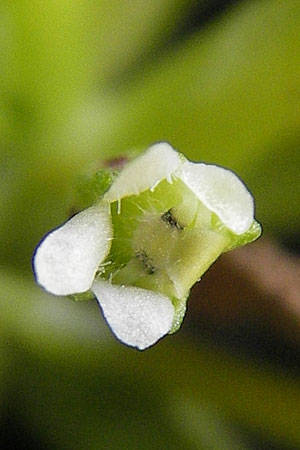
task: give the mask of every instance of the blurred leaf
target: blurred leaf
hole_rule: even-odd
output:
[[[202,441],[206,450],[227,450],[232,449],[237,450],[241,450],[245,449],[241,437],[230,425],[229,421],[221,417],[217,411],[204,405],[200,406],[198,401],[179,395],[174,398],[170,399],[170,415],[180,429],[186,433],[186,441],[192,443],[196,446]]]
[[[26,382],[31,385],[31,390],[24,389],[22,405],[36,408],[34,421],[36,421],[42,399],[48,398],[43,387],[38,397],[35,391],[35,383],[43,378],[44,364],[51,380],[51,370],[67,372],[68,381],[71,374],[77,379],[76,386],[87,386],[91,393],[99,388],[103,376],[109,376],[106,382],[108,387],[111,379],[127,380],[133,387],[137,383],[144,385],[145,398],[149,398],[147,392],[153,390],[153,386],[159,390],[160,404],[163,409],[166,397],[186,396],[201,407],[202,403],[212,405],[221,410],[226,417],[235,419],[274,438],[283,440],[292,445],[300,444],[297,424],[300,419],[300,381],[271,367],[263,366],[257,367],[255,363],[245,360],[238,359],[219,349],[204,345],[198,341],[196,345],[181,332],[175,337],[166,338],[156,346],[142,353],[121,345],[106,331],[95,303],[76,303],[63,299],[38,294],[40,292],[24,280],[2,273],[0,277],[1,289],[4,294],[1,303],[1,316],[0,338],[6,342],[6,349],[10,351],[10,358],[15,358],[14,366],[23,371],[26,366],[31,372]],[[69,403],[62,395],[72,396],[64,387],[57,386],[60,405]],[[49,422],[56,396],[54,391],[53,406],[43,411],[44,424]],[[12,371],[10,376],[19,384],[19,375]],[[33,358],[34,362],[31,369],[28,359]],[[52,382],[48,379],[45,388]],[[59,383],[60,375],[54,383]],[[122,407],[126,408],[125,399]],[[71,382],[73,390],[75,381]],[[84,394],[78,392],[79,398]]]
[[[193,0],[176,1],[166,0],[145,3],[136,1],[122,3],[116,0],[89,1],[75,0],[71,5],[67,3],[36,0],[18,0],[12,4],[6,1],[2,7],[3,11],[2,25],[3,33],[3,63],[2,82],[4,87],[1,100],[11,118],[19,128],[19,137],[26,146],[25,133],[29,133],[30,145],[37,132],[48,137],[45,141],[39,135],[40,145],[50,144],[50,152],[62,151],[61,147],[51,147],[51,139],[57,139],[69,122],[69,116],[85,105],[86,99],[96,89],[102,85],[101,81],[123,70],[139,55],[142,56],[146,48],[155,48],[164,34],[168,34],[185,9]]]
[[[91,1],[93,19],[94,33],[91,44],[97,49],[97,78],[101,81],[122,83],[122,76],[124,72],[130,72],[136,65],[154,54],[160,46],[171,34],[176,24],[184,14],[189,6],[204,3],[204,1],[186,0],[163,0],[147,2],[136,0],[128,2],[122,2],[116,0]]]
[[[299,205],[300,179],[299,173],[300,163],[300,130],[292,129],[285,132],[261,149],[262,157],[254,160],[249,171],[249,178],[255,195],[256,203],[256,211],[257,217],[260,217],[263,224],[263,228],[284,237],[284,235],[297,233],[299,229],[300,210]]]

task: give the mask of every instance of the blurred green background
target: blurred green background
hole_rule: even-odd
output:
[[[55,450],[110,449],[211,450],[300,449],[300,424],[299,341],[286,342],[281,332],[273,328],[266,346],[251,324],[235,335],[235,345],[212,330],[222,331],[218,323],[211,322],[210,332],[189,310],[183,329],[145,352],[138,352],[117,342],[108,329],[95,303],[79,303],[45,294],[34,282],[30,261],[35,247],[44,234],[67,219],[74,199],[77,180],[103,160],[146,148],[155,141],[166,140],[190,158],[220,164],[235,170],[248,185],[256,200],[256,217],[263,225],[265,234],[296,249],[299,244],[300,138],[300,3],[294,0],[246,0],[242,1],[200,0],[2,0],[0,7],[0,199],[0,284],[1,288],[0,347],[1,448]],[[268,334],[268,322],[261,322],[257,316],[258,327]]]

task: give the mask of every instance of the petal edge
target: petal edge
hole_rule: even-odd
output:
[[[113,202],[121,199],[126,196],[135,195],[140,193],[148,189],[153,189],[161,180],[166,178],[169,179],[182,163],[184,158],[167,143],[162,142],[153,145],[145,152],[127,164],[113,183],[111,187],[104,196],[105,201]]]
[[[143,350],[152,345],[170,331],[172,325],[174,313],[174,308],[170,299],[164,295],[159,293],[132,286],[116,285],[112,285],[109,281],[97,280],[93,284],[92,289],[103,312],[104,317],[111,328],[116,337],[129,346],[137,347],[139,350]]]
[[[252,196],[243,183],[233,171],[214,165],[199,163],[186,162],[177,170],[177,175],[194,193],[205,206],[216,214],[228,228],[238,235],[242,234],[248,230],[252,223],[254,218],[254,202]]]
[[[60,227],[49,233],[39,245],[34,256],[33,264],[37,283],[50,292],[56,295],[67,295],[87,291],[91,286],[97,269],[101,261],[105,258],[109,251],[111,243],[112,232],[112,228],[108,204],[102,203],[93,206],[81,212],[72,218]]]

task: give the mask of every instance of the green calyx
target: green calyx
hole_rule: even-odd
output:
[[[104,168],[99,170],[91,177],[85,177],[81,179],[79,183],[76,201],[77,205],[76,205],[79,210],[86,208],[94,204],[99,201],[108,190],[119,173],[119,171],[111,168]]]
[[[129,195],[121,200],[110,203],[110,207],[113,230],[113,238],[109,256],[100,264],[96,277],[104,279],[110,279],[112,284],[134,286],[162,293],[171,299],[175,311],[174,318],[170,333],[174,333],[180,327],[186,311],[186,304],[191,287],[196,283],[216,259],[223,253],[257,239],[261,233],[261,227],[255,220],[246,232],[240,235],[233,233],[220,219],[215,213],[211,212],[178,177],[168,181],[164,179],[153,189],[149,189],[137,195]],[[80,207],[86,207],[100,201],[114,181],[119,171],[111,169],[101,169],[92,178],[84,180],[80,186]],[[82,294],[71,295],[72,300],[90,300],[93,294],[89,291]]]
[[[110,279],[114,284],[135,286],[159,292],[171,298],[175,311],[174,321],[170,333],[175,332],[179,328],[184,316],[186,308],[186,302],[191,288],[200,278],[215,260],[224,252],[257,238],[260,228],[256,221],[244,235],[237,236],[225,227],[215,214],[208,210],[185,185],[180,179],[174,179],[172,183],[162,180],[152,191],[148,190],[138,195],[131,195],[122,199],[120,203],[116,202],[111,203],[111,211],[114,235],[110,252],[100,269],[101,278]]]

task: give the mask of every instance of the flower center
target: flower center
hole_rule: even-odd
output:
[[[220,254],[227,243],[227,239],[222,235],[213,231],[211,227],[212,214],[180,180],[174,180],[171,185],[164,179],[154,190],[131,196],[122,200],[120,214],[116,204],[112,204],[112,216],[114,231],[114,238],[111,252],[108,258],[112,262],[103,276],[110,277],[114,284],[132,285],[160,292],[173,298],[182,298],[186,296],[191,286],[198,280],[201,275]]]

